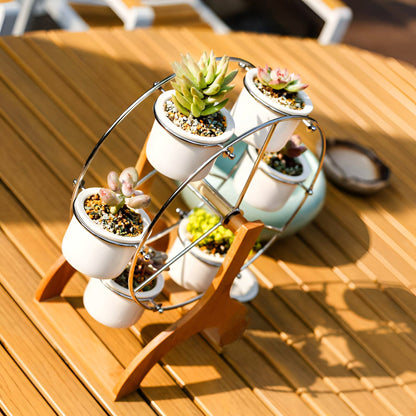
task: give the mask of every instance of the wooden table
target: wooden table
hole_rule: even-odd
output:
[[[392,59],[342,45],[323,47],[314,41],[255,34],[233,33],[223,36],[204,30],[154,28],[129,32],[118,30],[99,30],[86,33],[47,32],[19,38],[7,37],[0,40],[1,101],[1,140],[0,165],[1,183],[0,320],[1,358],[0,409],[4,414],[124,415],[141,414],[187,415],[196,414],[225,415],[415,415],[416,405],[416,228],[415,216],[416,106],[416,69]],[[67,224],[72,182],[98,138],[133,100],[157,81],[171,73],[170,63],[188,51],[196,56],[212,47],[217,55],[226,54],[242,57],[258,65],[284,66],[303,75],[315,107],[312,116],[319,121],[328,136],[353,139],[376,150],[392,169],[391,186],[371,197],[354,197],[328,185],[326,204],[319,216],[296,235],[279,241],[251,267],[260,280],[260,295],[247,305],[251,324],[242,338],[218,351],[201,335],[194,336],[171,351],[149,372],[138,391],[115,403],[111,397],[112,382],[148,339],[167,323],[178,319],[178,310],[160,314],[146,312],[139,324],[128,330],[107,329],[90,318],[81,305],[86,278],[75,274],[63,293],[65,297],[38,304],[33,297],[40,280],[60,254],[60,243]],[[85,180],[100,184],[110,169],[134,164],[152,123],[151,102],[146,102],[141,110],[124,121],[95,160]],[[154,203],[161,202],[170,188],[160,179],[160,191]]]

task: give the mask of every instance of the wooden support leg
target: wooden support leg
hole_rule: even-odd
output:
[[[148,174],[154,169],[150,163],[148,161],[146,155],[146,148],[148,137],[147,138],[142,150],[138,159],[135,167],[137,171],[140,178],[144,177]],[[151,186],[153,182],[154,177],[152,177],[146,181],[140,188],[144,193],[150,193]]]
[[[230,298],[231,302],[227,303],[227,308],[221,312],[221,320],[216,322],[216,326],[206,329],[204,332],[215,344],[221,347],[234,341],[242,335],[246,328],[248,323],[246,315],[247,311],[244,305],[237,301]]]
[[[114,394],[116,400],[136,390],[147,373],[163,356],[178,344],[195,334],[207,328],[217,328],[218,340],[222,343],[231,342],[241,335],[246,327],[245,306],[229,296],[231,286],[245,259],[248,255],[263,227],[262,222],[245,222],[237,231],[235,239],[229,251],[212,284],[198,304],[184,316],[166,330],[157,335],[135,358],[124,371],[119,381],[114,388]]]
[[[72,276],[76,271],[65,259],[62,254],[54,264],[46,275],[42,280],[35,294],[35,299],[39,301],[44,301],[53,297],[59,296],[67,283]]]

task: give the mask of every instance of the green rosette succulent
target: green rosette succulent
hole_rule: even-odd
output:
[[[213,114],[221,110],[228,103],[228,98],[224,98],[226,94],[234,88],[234,85],[229,85],[235,77],[238,71],[237,69],[227,74],[229,62],[229,57],[223,56],[218,62],[213,52],[208,55],[205,51],[197,63],[189,54],[183,55],[181,62],[174,62],[172,66],[175,72],[175,78],[171,83],[175,93],[172,96],[172,100],[178,111],[187,116],[191,114],[195,117],[206,116]]]

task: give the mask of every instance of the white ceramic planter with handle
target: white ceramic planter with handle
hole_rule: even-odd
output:
[[[273,212],[282,208],[286,203],[298,185],[307,179],[311,172],[308,162],[304,156],[301,155],[296,159],[302,164],[303,170],[301,174],[297,176],[292,176],[281,173],[268,165],[263,161],[260,162],[244,196],[244,201],[250,205],[258,209],[269,212]],[[233,183],[235,191],[240,194],[244,188],[257,157],[257,151],[253,146],[248,146],[234,177]]]
[[[254,80],[257,75],[257,68],[253,68],[248,71],[244,78],[244,86],[231,112],[233,116],[235,124],[235,134],[238,136],[253,128],[258,126],[265,122],[287,115],[308,116],[313,109],[313,104],[309,97],[303,90],[298,92],[298,96],[302,99],[305,105],[303,109],[292,109],[277,102],[270,97],[263,94],[255,85]],[[283,147],[292,135],[300,120],[294,119],[279,122],[265,151],[278,151]],[[249,144],[254,146],[259,150],[262,146],[271,127],[266,127],[247,137],[244,141]],[[261,103],[261,101],[265,102],[267,106]]]
[[[166,115],[164,108],[165,102],[169,100],[173,93],[172,89],[161,94],[155,102],[154,109],[156,119],[153,125],[148,138],[146,149],[147,158],[150,163],[157,171],[170,178],[175,180],[182,181],[186,179],[210,157],[220,150],[219,144],[223,144],[231,138],[234,132],[234,122],[230,113],[224,108],[219,111],[226,117],[226,129],[224,133],[218,136],[212,137],[199,136],[183,130],[170,121]],[[193,181],[203,179],[209,172],[215,160],[194,177]],[[199,144],[193,144],[185,141],[188,139]],[[170,131],[183,138],[183,140],[170,133]]]
[[[135,324],[140,318],[145,310],[143,307],[132,300],[128,289],[123,287],[112,280],[107,280],[104,282],[100,279],[91,278],[84,292],[83,301],[85,307],[89,314],[97,321],[109,327],[116,328],[126,328]],[[156,284],[154,288],[148,291],[136,293],[136,297],[141,300],[152,299],[159,295],[163,288],[164,282],[163,276],[160,274],[156,279]],[[110,287],[124,294],[126,297],[121,296],[110,289]]]
[[[112,241],[113,243],[102,240],[83,227],[74,214],[68,226],[62,242],[62,253],[70,265],[80,272],[92,277],[102,279],[113,279],[121,274],[132,257],[141,241],[145,231],[151,222],[149,217],[143,209],[135,210],[141,214],[143,222],[143,232],[139,236],[133,237],[122,236],[111,233],[92,221],[85,211],[84,206],[85,199],[92,195],[97,194],[100,188],[96,187],[82,190],[75,199],[74,206],[74,211],[83,222],[88,227],[100,236]],[[130,244],[128,246],[116,245],[118,243]]]
[[[186,289],[202,293],[207,290],[215,277],[219,268],[223,262],[225,256],[217,256],[205,253],[196,246],[180,258],[170,266],[169,273],[173,281]],[[246,302],[251,300],[257,296],[259,287],[255,275],[247,269],[244,269],[239,276],[234,279],[229,296],[242,302]],[[188,222],[187,219],[183,219],[180,223],[178,230],[178,235],[168,253],[168,260],[170,260],[182,251],[185,247],[189,245],[190,241],[187,235],[186,227]]]
[[[193,290],[197,292],[205,292],[210,285],[223,261],[224,257],[211,255],[204,252],[196,246],[170,265],[169,273],[173,281],[179,285],[189,290]],[[178,229],[178,235],[168,253],[168,261],[181,252],[187,246],[191,244],[186,227],[189,220],[183,219],[180,223]]]

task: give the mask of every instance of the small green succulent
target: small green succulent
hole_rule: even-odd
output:
[[[213,114],[222,109],[226,104],[229,99],[223,99],[227,93],[235,87],[230,84],[237,74],[238,70],[234,70],[227,75],[229,61],[229,57],[223,56],[218,62],[216,59],[212,50],[209,56],[205,51],[197,63],[189,54],[183,55],[181,62],[174,62],[172,66],[175,72],[175,79],[171,83],[175,91],[172,96],[172,100],[178,111],[188,116],[191,114],[195,117],[205,116]]]
[[[234,235],[232,231],[221,225],[197,245],[211,254],[222,254],[220,255],[226,254],[234,239]],[[188,218],[187,230],[192,236],[192,241],[196,240],[219,222],[219,217],[208,212],[202,208],[195,208],[191,213]]]

